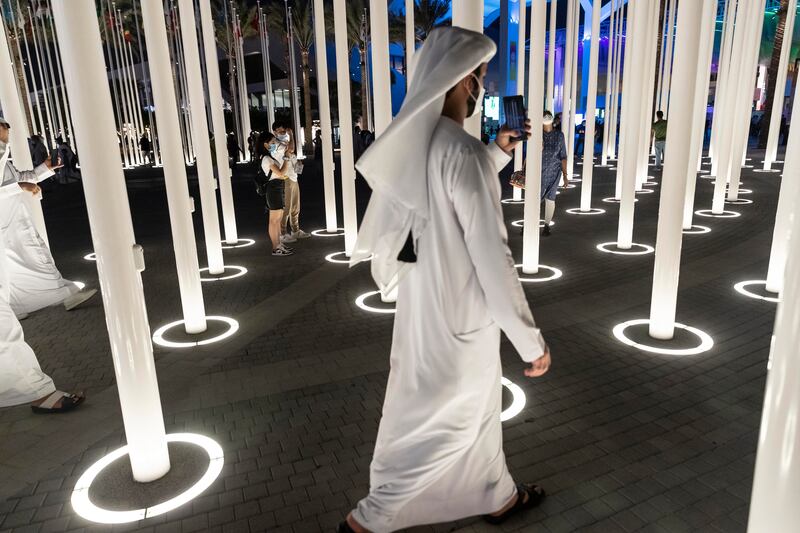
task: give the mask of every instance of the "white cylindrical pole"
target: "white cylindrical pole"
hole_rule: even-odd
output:
[[[452,25],[474,31],[483,33],[484,29],[484,0],[459,0],[452,3]],[[475,116],[467,118],[464,123],[464,129],[476,138],[481,138],[482,113],[477,113]]]
[[[288,8],[289,14],[287,18],[287,26],[289,30],[289,57],[290,61],[289,66],[291,73],[291,88],[292,108],[295,126],[295,135],[299,138],[304,138],[300,116],[299,88],[300,84],[298,80],[293,17],[291,14],[291,8]],[[244,65],[243,38],[241,40],[242,73],[243,85],[245,89],[245,97],[247,97]],[[303,142],[296,142],[296,148],[298,157],[303,157]],[[387,59],[386,61],[388,66],[388,34],[387,37]],[[247,121],[248,129],[250,122],[249,115],[248,113]],[[309,123],[308,127],[312,127]]]
[[[621,84],[623,49],[623,38],[622,31],[624,20],[624,16],[627,11],[627,4],[623,4],[618,8],[616,41],[615,45],[616,49],[614,61],[614,69],[612,91],[612,110],[610,124],[609,155],[609,159],[617,159],[617,127],[619,123],[619,96]]]
[[[664,55],[664,71],[661,88],[661,98],[658,102],[658,109],[668,115],[670,97],[671,79],[671,74],[673,66],[673,50],[675,35],[674,36],[676,5],[676,0],[670,0],[668,18],[668,26],[666,48]]]
[[[568,116],[572,111],[570,98],[572,81],[572,69],[573,49],[576,43],[572,40],[573,27],[576,23],[574,20],[574,3],[578,0],[568,0],[567,6],[565,36],[564,53],[564,60],[561,91],[562,91],[561,104],[561,130],[564,135],[569,148],[568,127]]]
[[[797,504],[800,491],[800,426],[797,419],[800,406],[800,359],[796,350],[800,345],[800,268],[800,217],[795,216],[790,225],[791,238],[782,299],[778,306],[769,359],[767,365],[768,372],[755,467],[747,532],[794,533],[800,520],[800,508]],[[788,200],[795,205],[800,205],[800,191],[795,190],[794,196]]]
[[[730,55],[732,47],[734,28],[734,22],[736,15],[738,0],[726,0],[718,63],[718,71],[714,95],[713,120],[708,153],[711,160],[711,175],[716,175],[718,167],[718,152],[716,148],[721,127],[721,120],[719,110],[724,101],[724,95],[727,85],[727,74],[730,68]]]
[[[266,18],[262,8],[259,7],[259,18],[261,31],[262,49],[262,58],[264,77],[265,93],[267,100],[268,127],[271,128],[275,121],[274,102],[274,97],[272,85],[270,56],[269,49],[269,33]]]
[[[15,167],[20,170],[32,170],[33,166],[28,145],[29,131],[20,94],[15,82],[16,78],[7,39],[5,37],[5,23],[0,15],[0,105],[6,118],[11,126],[9,131],[11,152]],[[36,230],[49,247],[49,243],[41,205],[41,196],[35,197],[25,192],[22,197],[33,221]]]
[[[694,103],[698,95],[697,87],[701,66],[697,59],[697,52],[701,45],[701,33],[706,19],[716,17],[716,0],[701,0],[694,2],[682,2],[678,8],[674,74],[671,87],[664,87],[668,94],[672,92],[681,105],[675,107],[667,127],[667,146],[670,156],[664,164],[658,220],[649,328],[650,336],[657,339],[673,339],[674,332],[681,253],[683,208],[686,192],[685,169],[693,167],[695,161],[691,159],[692,143],[691,135],[684,135],[685,124],[694,124],[698,108]]]
[[[691,137],[691,150],[686,171],[686,193],[684,202],[683,229],[688,230],[693,226],[694,204],[696,189],[698,165],[701,159],[705,133],[705,123],[710,82],[710,72],[714,45],[716,17],[708,17],[704,22],[701,32],[700,48],[698,50],[698,58],[700,65],[698,72],[699,79],[695,88],[697,92],[694,102],[696,108],[694,114],[690,133]]]
[[[581,2],[577,1],[573,3],[573,33],[571,39],[573,46],[571,65],[571,70],[567,74],[571,77],[570,92],[570,114],[566,117],[562,117],[562,121],[566,119],[568,124],[568,130],[566,138],[567,152],[567,173],[568,177],[572,177],[574,173],[575,145],[576,116],[578,108],[578,68],[579,48],[578,44],[579,38],[579,25],[581,6]]]
[[[37,35],[36,27],[31,9],[28,6],[28,17],[31,28],[31,34],[34,46],[34,50],[36,57],[39,74],[39,78],[42,86],[42,99],[44,103],[45,110],[44,115],[46,119],[46,124],[42,132],[43,137],[49,146],[54,146],[54,140],[53,131],[54,123],[49,102],[47,82],[45,72],[42,66],[42,58]]]
[[[370,30],[371,42],[373,93],[375,135],[376,139],[388,127],[392,120],[392,111],[391,88],[389,54],[388,5],[385,0],[370,0]]]
[[[53,8],[60,42],[69,98],[73,105],[77,146],[93,148],[82,152],[83,185],[97,265],[124,425],[134,479],[140,483],[158,479],[168,472],[170,466],[146,309],[141,278],[137,265],[141,251],[135,243],[124,177],[117,147],[111,100],[109,92],[94,0],[54,0]]]
[[[205,310],[198,261],[195,235],[191,212],[192,208],[181,144],[179,118],[175,102],[175,95],[162,2],[142,2],[142,19],[149,57],[154,103],[157,110],[156,118],[161,136],[164,172],[172,235],[186,333],[199,333],[206,330]]]
[[[213,128],[219,186],[226,243],[235,244],[238,240],[238,235],[231,182],[231,171],[228,162],[226,129],[223,111],[224,103],[221,90],[214,22],[211,12],[210,0],[200,0],[199,9],[202,27],[202,35],[208,87],[208,96],[211,110],[210,114]]]
[[[336,197],[334,171],[334,161],[332,141],[332,133],[329,90],[328,69],[326,51],[326,32],[323,0],[314,0],[314,17],[315,53],[317,68],[317,86],[322,144],[322,159],[325,205],[326,228],[327,232],[335,232],[338,227],[336,205]]]
[[[793,106],[789,132],[787,141],[785,161],[777,206],[766,284],[766,289],[771,292],[780,293],[784,288],[784,271],[786,266],[790,233],[793,218],[799,218],[800,204],[797,199],[800,183],[798,176],[800,172],[800,105],[797,99],[800,94],[796,85],[795,90],[795,105]]]
[[[771,170],[771,166],[777,157],[779,131],[782,113],[787,76],[788,63],[794,30],[797,0],[789,0],[785,24],[784,36],[782,44],[777,75],[775,82],[775,89],[772,102],[768,137],[763,164],[763,170]]]
[[[642,115],[639,122],[641,143],[638,155],[636,186],[637,191],[641,190],[643,183],[648,179],[648,167],[651,143],[648,141],[651,137],[652,118],[654,117],[654,98],[653,89],[655,85],[655,69],[657,50],[657,39],[651,37],[657,35],[658,19],[658,6],[650,6],[646,47],[646,54],[643,87]]]
[[[624,77],[626,83],[622,95],[622,120],[623,132],[622,132],[620,161],[618,165],[618,172],[620,187],[620,201],[617,246],[622,249],[631,249],[632,243],[635,192],[637,169],[637,154],[640,150],[640,133],[637,119],[641,120],[642,100],[644,96],[643,81],[645,77],[646,33],[649,20],[650,2],[629,4],[626,51],[631,52],[626,57]]]
[[[607,166],[608,156],[608,144],[611,104],[611,91],[612,85],[611,80],[613,68],[613,59],[616,49],[614,42],[615,25],[616,21],[615,4],[615,0],[610,0],[609,6],[611,11],[609,25],[609,34],[607,50],[607,58],[606,81],[604,96],[604,123],[602,144],[601,151],[601,167]]]
[[[557,17],[557,1],[550,1],[549,16],[548,52],[547,69],[547,108],[551,113],[555,114],[555,90],[556,54],[555,56],[557,25],[556,27]]]
[[[594,156],[595,113],[596,105],[600,40],[599,42],[601,0],[594,0],[592,8],[591,31],[588,89],[587,88],[586,120],[583,157],[583,170],[582,174],[580,210],[585,212],[591,210],[592,180],[593,176]]]
[[[416,46],[416,33],[414,17],[414,11],[416,4],[416,0],[405,0],[405,33],[406,79],[407,85],[410,85],[410,79],[413,68],[413,62]]]
[[[220,231],[213,171],[210,152],[209,131],[205,109],[205,101],[197,38],[194,9],[192,0],[178,0],[184,55],[184,62],[188,86],[191,126],[193,134],[199,187],[201,200],[203,224],[209,273],[220,274],[225,270],[221,245]]]
[[[518,23],[517,52],[517,63],[516,90],[517,94],[524,97],[525,91],[524,83],[525,79],[526,27],[526,21],[527,9],[526,0],[519,0],[517,3],[519,7]],[[523,147],[521,142],[514,151],[514,171],[518,171],[522,169],[523,165]],[[514,187],[512,193],[512,198],[517,201],[522,200],[523,192],[521,188]]]
[[[120,105],[122,113],[122,117],[120,121],[120,131],[121,141],[125,146],[127,157],[125,162],[127,166],[136,164],[135,151],[131,141],[130,135],[127,129],[131,123],[131,111],[130,102],[128,98],[128,86],[125,77],[125,71],[119,50],[119,45],[116,21],[112,25],[108,30],[108,35],[111,41],[111,49],[113,49],[115,69],[115,76],[118,82]],[[116,20],[115,11],[112,7],[111,2],[107,2],[110,21]]]
[[[347,24],[345,0],[334,0],[333,8],[336,56],[337,93],[340,141],[340,171],[341,175],[345,238],[345,255],[349,257],[354,249],[357,236],[355,173],[353,147],[353,131],[351,103],[350,99],[349,50],[347,39]]]
[[[531,137],[527,142],[526,190],[524,209],[523,256],[522,268],[523,272],[529,274],[537,273],[539,268],[539,227],[541,192],[541,180],[543,131],[539,117],[543,116],[545,95],[545,70],[544,72],[546,4],[546,0],[531,0],[530,41],[528,92],[528,114],[534,118]]]
[[[52,13],[49,13],[49,23],[55,49],[56,67],[60,84],[61,94],[64,107],[64,112],[66,123],[66,131],[68,139],[68,143],[73,150],[76,151],[76,147],[73,136],[72,121],[71,113],[68,99],[66,93],[65,83],[63,73],[63,69],[60,57],[60,52],[53,22]]]
[[[135,118],[135,106],[133,102],[133,89],[130,83],[130,79],[125,53],[124,41],[122,37],[121,14],[116,8],[116,4],[112,3],[112,11],[115,15],[115,22],[112,34],[115,38],[119,71],[121,74],[121,82],[124,89],[123,95],[128,115],[127,122],[128,129],[126,135],[128,142],[132,165],[141,165],[141,160],[135,136],[136,125]]]

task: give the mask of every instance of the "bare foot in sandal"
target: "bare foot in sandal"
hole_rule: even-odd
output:
[[[486,522],[494,525],[498,525],[514,515],[539,505],[545,496],[545,492],[540,486],[532,484],[517,484],[517,496],[510,501],[507,505],[497,512],[483,517]]]
[[[83,392],[73,393],[68,393],[61,391],[56,391],[51,394],[32,403],[31,408],[35,414],[58,414],[67,412],[72,410],[79,406],[85,399]]]

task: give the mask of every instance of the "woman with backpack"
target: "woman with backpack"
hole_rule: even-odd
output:
[[[284,208],[284,193],[285,181],[288,176],[290,162],[288,157],[276,158],[276,152],[278,148],[278,140],[271,132],[265,131],[260,134],[257,144],[257,150],[259,158],[258,179],[256,186],[258,194],[265,197],[268,211],[268,231],[272,246],[272,256],[289,256],[293,254],[292,250],[280,242],[280,226]]]

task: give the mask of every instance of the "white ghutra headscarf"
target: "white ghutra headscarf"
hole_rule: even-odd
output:
[[[483,34],[456,27],[444,27],[433,30],[415,57],[415,64],[409,89],[401,109],[390,125],[359,159],[356,168],[366,179],[373,191],[350,261],[351,265],[371,258],[371,273],[381,292],[387,294],[393,290],[413,263],[402,262],[397,258],[411,233],[414,244],[426,228],[429,218],[427,162],[430,142],[441,115],[446,93],[479,66],[493,57],[496,51],[495,43]]]

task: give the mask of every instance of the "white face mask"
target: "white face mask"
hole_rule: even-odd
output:
[[[543,125],[547,126],[553,124],[553,118],[551,117],[547,118],[543,118]]]
[[[278,135],[276,135],[276,137],[279,141],[284,142],[288,142],[290,138],[289,134],[287,132],[286,134]]]
[[[474,98],[475,104],[472,112],[467,115],[467,118],[473,117],[480,114],[485,93],[485,89],[476,75],[472,74],[472,75],[478,83],[480,88],[477,97],[473,97],[470,92],[470,98]]]

